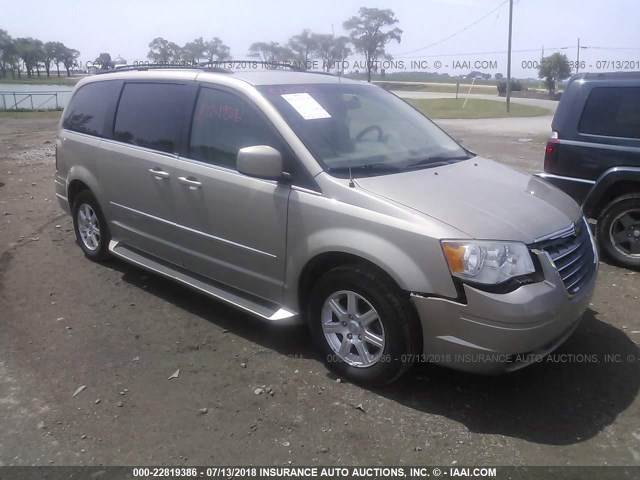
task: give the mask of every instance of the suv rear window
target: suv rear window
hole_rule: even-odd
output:
[[[579,133],[616,137],[631,138],[640,138],[640,87],[598,87],[593,89],[588,99],[579,124]]]
[[[121,96],[115,120],[114,139],[126,143],[170,153],[175,153],[181,130],[187,97],[187,89],[185,85],[165,83],[126,83]]]
[[[63,121],[63,128],[78,132],[101,137],[105,137],[105,126],[107,111],[117,97],[122,82],[116,81],[101,81],[87,84],[81,87],[76,91],[65,111],[65,115]]]

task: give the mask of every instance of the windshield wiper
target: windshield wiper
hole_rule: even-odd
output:
[[[329,167],[326,171],[334,173],[359,174],[373,172],[377,173],[388,172],[399,172],[405,169],[399,166],[386,163],[371,163],[361,165],[351,166]]]
[[[471,157],[465,156],[431,156],[433,157],[428,157],[409,164],[404,167],[403,170],[411,170],[411,169],[427,167],[429,168],[447,165],[461,160],[466,160]]]

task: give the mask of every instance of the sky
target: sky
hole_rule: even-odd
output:
[[[474,70],[506,74],[507,57],[508,1],[502,0],[239,0],[234,2],[214,0],[111,0],[107,1],[69,0],[54,3],[41,0],[0,0],[0,27],[15,38],[31,36],[45,41],[59,41],[82,52],[78,60],[84,62],[93,60],[102,52],[124,57],[129,63],[146,60],[149,41],[160,36],[181,45],[200,36],[206,39],[218,36],[230,47],[233,59],[246,59],[249,45],[256,41],[276,41],[283,43],[306,28],[319,33],[345,34],[341,24],[363,7],[392,8],[403,32],[401,44],[389,44],[386,51],[394,55],[396,69],[437,71],[458,75]],[[640,0],[514,0],[513,23],[513,75],[523,78],[537,76],[533,63],[539,60],[544,46],[545,55],[558,51],[566,53],[570,60],[576,60],[578,37],[583,47],[579,52],[587,71],[608,71],[622,69],[640,70]]]

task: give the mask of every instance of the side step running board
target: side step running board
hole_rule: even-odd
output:
[[[184,270],[151,257],[112,240],[109,245],[109,251],[115,256],[154,273],[167,277],[191,288],[227,303],[266,320],[280,322],[284,321],[288,323],[298,320],[298,314],[275,305],[270,305],[243,295],[237,291],[231,291],[204,279],[200,279]]]

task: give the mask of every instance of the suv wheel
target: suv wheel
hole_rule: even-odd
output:
[[[72,211],[73,215],[74,228],[78,243],[86,256],[92,260],[99,261],[105,260],[109,257],[108,246],[110,239],[110,234],[105,220],[97,201],[91,192],[84,190],[78,194],[74,202]]]
[[[374,270],[361,265],[349,265],[335,268],[324,274],[316,283],[311,293],[308,315],[312,337],[323,355],[323,359],[330,369],[358,383],[374,386],[380,386],[391,382],[408,370],[418,352],[420,341],[420,330],[408,300],[388,279]]]
[[[605,208],[598,219],[597,233],[599,242],[602,249],[613,260],[623,266],[636,269],[640,267],[640,195],[635,194],[616,199]]]

